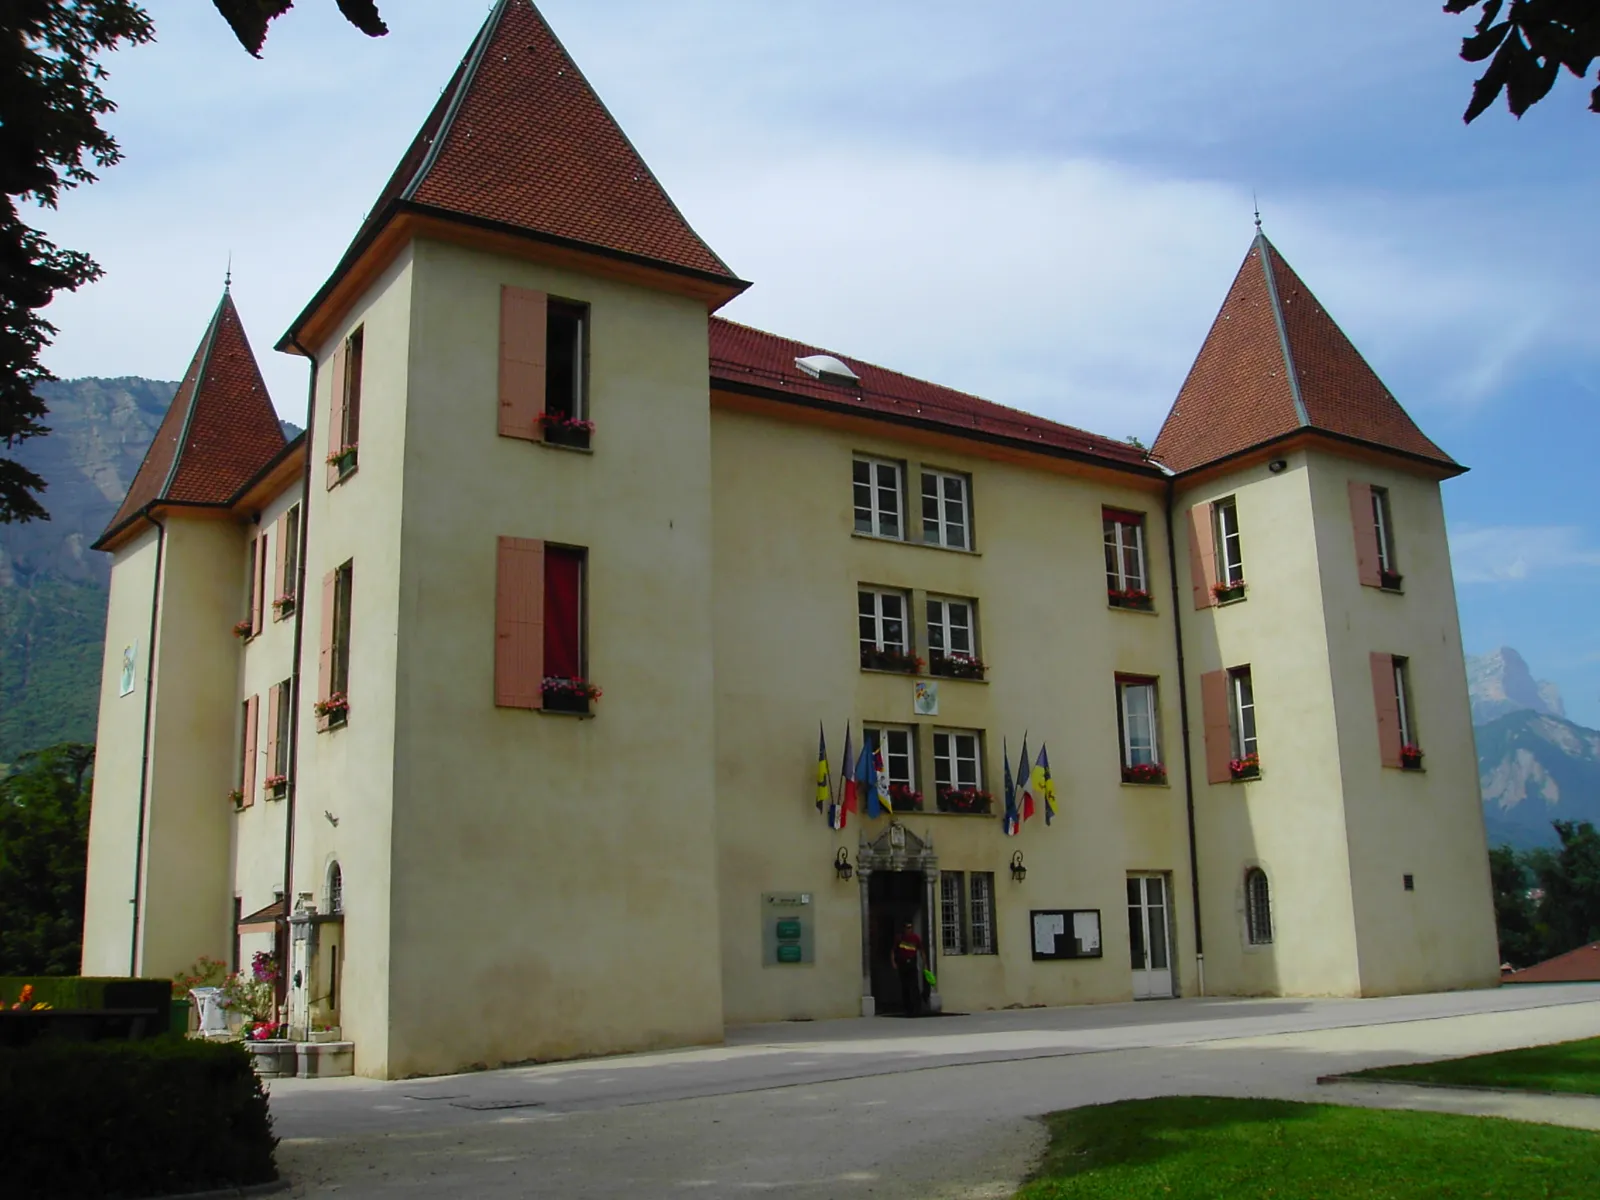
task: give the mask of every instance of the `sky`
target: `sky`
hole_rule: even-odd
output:
[[[1249,245],[1257,202],[1268,234],[1426,432],[1472,471],[1443,486],[1467,653],[1511,645],[1562,691],[1573,720],[1600,727],[1600,473],[1594,469],[1600,390],[1599,116],[1585,112],[1587,87],[1568,76],[1519,123],[1500,106],[1468,127],[1460,119],[1478,70],[1456,56],[1468,19],[1393,0],[1252,0],[1227,6],[1168,0],[1121,6],[1015,0],[980,6],[943,0],[543,0],[543,13],[692,225],[751,287],[723,315],[1108,435],[1152,441]],[[45,361],[58,375],[180,377],[216,303],[231,254],[234,294],[281,416],[303,424],[307,367],[270,349],[332,268],[488,12],[486,0],[379,0],[391,35],[369,40],[341,21],[333,0],[302,0],[272,28],[262,61],[251,59],[206,2],[147,0],[159,41],[107,57],[113,129],[126,159],[38,220],[61,244],[93,253],[107,278],[51,306],[60,332]]]

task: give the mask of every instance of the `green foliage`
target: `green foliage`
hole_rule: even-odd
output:
[[[1504,89],[1509,110],[1518,117],[1549,93],[1563,66],[1582,80],[1600,53],[1600,4],[1595,0],[1512,0],[1504,20],[1500,19],[1505,0],[1447,0],[1444,11],[1457,14],[1481,7],[1482,11],[1473,35],[1463,40],[1461,55],[1468,62],[1492,61],[1477,82],[1463,120],[1469,123],[1485,111]],[[1600,112],[1600,85],[1591,94],[1590,111]]]
[[[0,780],[0,975],[74,975],[80,963],[93,746],[68,743],[25,756],[9,776]]]
[[[24,586],[0,587],[0,764],[14,762],[25,751],[65,741],[84,742],[93,740],[96,728],[107,597],[106,587],[96,582],[37,577]],[[123,703],[142,703],[141,699],[129,698]]]
[[[1429,1063],[1377,1068],[1355,1073],[1360,1077],[1435,1083],[1452,1086],[1496,1087],[1548,1092],[1600,1095],[1600,1037]]]
[[[270,1182],[277,1177],[268,1101],[246,1050],[240,1044],[177,1038],[160,1038],[138,1042],[41,1042],[22,1049],[0,1050],[0,1127],[5,1130],[6,1152],[0,1156],[0,1194],[75,1200],[80,1197],[143,1196]]]
[[[240,42],[252,55],[259,57],[270,22],[288,11],[293,5],[293,0],[213,0],[214,5],[228,23]],[[383,36],[389,31],[380,16],[374,0],[336,0],[341,12],[351,24],[370,37]]]
[[[1490,851],[1490,865],[1502,960],[1516,967],[1530,966],[1600,939],[1600,834],[1590,822],[1556,821],[1552,823],[1560,843],[1559,849],[1538,848],[1522,852],[1505,845]]]
[[[1600,1173],[1600,1134],[1479,1117],[1295,1103],[1271,1100],[1179,1097],[1114,1103],[1052,1114],[1046,1118],[1052,1140],[1038,1173],[1017,1194],[1017,1200],[1127,1200],[1136,1196],[1173,1200],[1423,1200],[1530,1197],[1552,1200],[1587,1200]]]
[[[23,988],[31,987],[33,1001],[47,1003],[53,1010],[89,1010],[103,1008],[164,1008],[171,990],[166,981],[134,978],[71,976],[0,977],[0,1009],[8,1009],[18,999]]]
[[[1490,866],[1501,962],[1520,968],[1542,960],[1543,940],[1535,925],[1536,905],[1530,894],[1529,876],[1518,852],[1508,845],[1490,849]]]

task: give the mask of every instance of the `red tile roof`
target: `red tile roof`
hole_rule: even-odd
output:
[[[1503,973],[1502,983],[1543,983],[1600,981],[1600,942],[1594,942],[1525,969]]]
[[[1179,473],[1203,466],[1302,429],[1321,431],[1458,469],[1454,461],[1422,433],[1311,292],[1264,235],[1257,235],[1154,445],[1152,455]]]
[[[241,487],[255,477],[287,444],[231,295],[225,292],[120,508],[95,546],[101,545],[146,506],[158,500],[193,505],[227,506]]]
[[[958,435],[1005,441],[1155,471],[1145,452],[1129,444],[1090,433],[857,360],[713,316],[709,324],[711,384],[749,392],[919,425],[941,427]],[[805,374],[794,364],[797,358],[833,353],[860,378],[857,387],[826,383]]]

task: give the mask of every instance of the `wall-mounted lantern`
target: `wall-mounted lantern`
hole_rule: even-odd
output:
[[[839,880],[848,882],[854,874],[854,869],[849,861],[846,847],[840,847],[833,864]]]
[[[1027,869],[1023,864],[1023,853],[1019,850],[1013,854],[1010,865],[1010,871],[1014,882],[1020,883],[1025,880]]]

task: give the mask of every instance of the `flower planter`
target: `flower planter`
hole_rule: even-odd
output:
[[[986,815],[992,812],[993,799],[989,793],[975,789],[940,789],[937,799],[938,812]]]
[[[1123,766],[1122,771],[1122,782],[1132,784],[1163,784],[1167,782],[1166,768],[1161,764],[1139,764],[1132,766]]]
[[[542,706],[545,711],[584,714],[590,713],[590,702],[588,696],[570,691],[547,690],[543,693]]]
[[[591,445],[592,427],[588,422],[572,423],[549,421],[542,425],[543,440],[548,444],[570,448],[589,449]]]
[[[294,596],[285,595],[273,600],[273,607],[277,616],[281,620],[293,614],[296,608],[296,600]]]
[[[1260,778],[1260,771],[1259,764],[1235,768],[1230,766],[1230,775],[1235,782]]]
[[[253,635],[253,625],[251,621],[247,620],[236,623],[233,627],[233,635],[242,640],[249,640]]]
[[[923,797],[921,793],[901,784],[892,784],[889,790],[890,803],[894,812],[898,814],[904,812],[921,812],[923,808]]]
[[[357,446],[352,445],[330,453],[326,458],[326,463],[337,469],[340,479],[356,468],[358,460]]]
[[[921,658],[904,651],[893,649],[862,648],[860,652],[861,669],[885,671],[915,675],[921,672],[924,662]]]
[[[1225,604],[1244,599],[1245,593],[1245,585],[1243,581],[1231,584],[1218,584],[1212,589],[1217,604]]]
[[[934,653],[929,664],[929,675],[955,679],[984,680],[986,673],[986,665],[982,660],[970,655],[956,654],[945,655]]]
[[[298,1056],[296,1043],[285,1039],[267,1039],[258,1041],[247,1041],[243,1043],[250,1053],[256,1073],[263,1078],[292,1078],[298,1073]]]
[[[1133,590],[1127,591],[1108,591],[1108,602],[1111,607],[1140,611],[1153,611],[1153,599],[1148,592]]]
[[[1397,572],[1385,570],[1380,570],[1380,589],[1398,592],[1402,590],[1403,576]]]
[[[1422,769],[1423,752],[1416,746],[1409,745],[1402,748],[1401,753],[1401,769],[1417,771]]]

